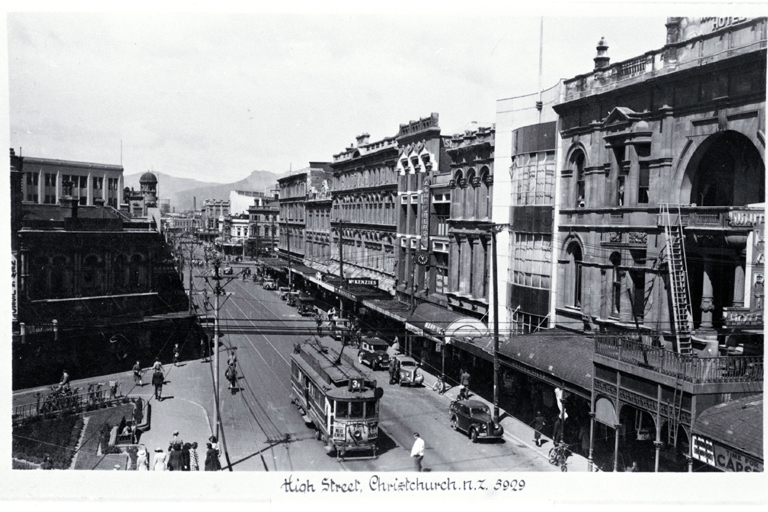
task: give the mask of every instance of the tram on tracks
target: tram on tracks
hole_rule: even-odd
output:
[[[376,385],[376,381],[368,378],[357,369],[348,358],[343,358],[335,351],[320,344],[319,340],[314,339],[295,345],[291,358],[291,401],[297,405],[305,421],[314,425],[317,439],[322,440],[329,452],[334,452],[338,461],[353,452],[356,458],[376,458],[377,444],[379,429],[379,403],[384,390]]]

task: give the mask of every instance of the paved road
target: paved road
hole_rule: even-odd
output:
[[[302,470],[407,471],[412,469],[412,460],[409,456],[413,432],[418,431],[427,443],[424,465],[435,471],[494,471],[499,470],[548,471],[557,470],[524,445],[510,442],[472,444],[464,435],[450,429],[447,414],[448,398],[440,396],[426,388],[404,388],[388,385],[386,371],[374,372],[374,376],[385,391],[380,410],[382,435],[379,442],[380,456],[375,460],[346,460],[338,463],[314,437],[314,430],[306,426],[294,405],[290,404],[290,354],[294,343],[308,339],[315,327],[311,318],[301,317],[295,309],[279,299],[277,292],[265,290],[250,281],[236,279],[227,285],[227,292],[232,293],[224,304],[220,316],[223,327],[248,325],[257,330],[266,326],[296,333],[292,334],[227,334],[223,340],[225,346],[236,349],[242,376],[239,382],[240,391],[233,395],[222,386],[222,416],[230,457],[235,469],[270,470]],[[330,338],[324,337],[324,343],[333,344]],[[221,375],[226,365],[222,360],[220,369]]]

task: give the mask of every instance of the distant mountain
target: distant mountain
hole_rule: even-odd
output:
[[[285,175],[264,171],[253,171],[249,176],[236,182],[225,184],[213,182],[202,182],[194,179],[180,178],[157,172],[154,173],[158,179],[158,194],[161,199],[170,199],[172,209],[178,212],[193,209],[193,198],[197,198],[196,205],[199,210],[205,199],[229,200],[230,190],[243,190],[265,192],[277,188],[277,180]],[[125,187],[132,187],[138,191],[140,177],[143,173],[124,176]]]

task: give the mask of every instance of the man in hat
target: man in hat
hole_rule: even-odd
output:
[[[143,387],[142,377],[141,370],[141,366],[139,361],[136,361],[136,362],[132,369],[134,377],[135,385],[139,385],[137,386]]]
[[[161,398],[163,383],[164,385],[164,375],[162,370],[157,370],[153,373],[152,382],[153,386],[154,384],[155,390],[155,397],[158,401],[162,401],[162,396]]]

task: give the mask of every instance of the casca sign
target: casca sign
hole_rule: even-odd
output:
[[[763,472],[763,462],[757,459],[729,449],[707,438],[693,434],[692,438],[693,442],[693,458],[726,472]]]

